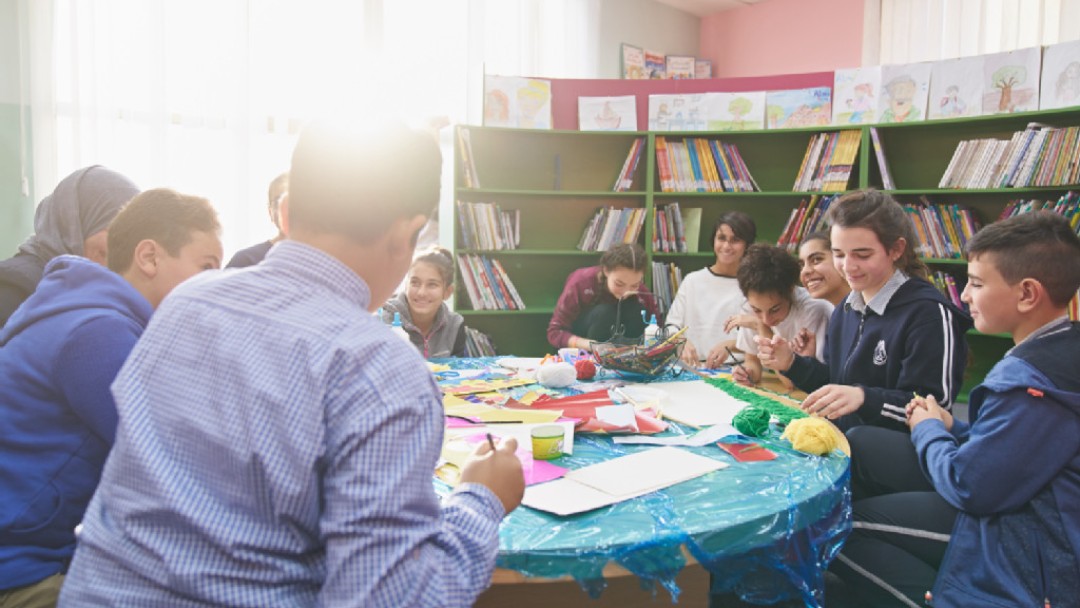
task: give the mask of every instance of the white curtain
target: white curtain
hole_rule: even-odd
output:
[[[947,59],[1008,51],[1080,39],[1080,0],[871,0],[871,4],[880,6],[879,57],[875,63],[883,65]]]
[[[265,211],[267,186],[273,177],[286,170],[296,134],[306,120],[332,112],[362,113],[386,106],[417,122],[433,116],[445,116],[449,122],[479,122],[483,72],[555,77],[595,77],[597,0],[240,0],[20,0],[30,59],[24,63],[31,107],[34,199],[39,201],[65,175],[84,165],[104,164],[130,176],[143,188],[164,186],[210,198],[222,218],[226,255],[274,234]],[[442,133],[448,180],[451,153],[449,129]],[[441,207],[448,214],[452,193],[446,186]]]

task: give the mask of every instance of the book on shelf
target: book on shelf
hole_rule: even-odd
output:
[[[843,131],[819,133],[811,136],[793,187],[793,191],[841,192],[847,190],[853,171],[861,138],[861,131],[852,129]]]
[[[471,307],[475,310],[524,310],[525,306],[511,280],[500,262],[481,255],[463,254],[458,257],[458,263]]]
[[[883,189],[890,190],[896,189],[895,183],[893,182],[886,158],[884,149],[879,131],[876,127],[870,127],[869,129],[877,163],[882,180],[882,185]]]
[[[626,192],[632,189],[633,184],[644,145],[644,138],[636,138],[632,143],[625,161],[613,187],[613,191],[618,192]]]
[[[798,206],[792,210],[777,242],[778,246],[790,252],[796,252],[801,242],[806,236],[823,228],[824,217],[832,202],[838,198],[839,194],[825,196],[813,195],[808,199],[801,200]]]
[[[1047,210],[1063,216],[1069,221],[1071,227],[1080,235],[1080,192],[1069,191],[1055,201],[1051,200],[1044,201],[1019,199],[1009,202],[1002,211],[997,220],[1006,219],[1013,216],[1036,211]]]
[[[1038,123],[1031,123],[1022,131],[1015,132],[1009,140],[987,138],[959,141],[939,183],[940,188],[962,189],[1023,187],[1048,187],[1076,183],[1080,176],[1080,126],[1054,127]]]
[[[469,188],[481,188],[480,183],[477,173],[471,145],[471,140],[468,128],[460,127],[457,131],[457,137],[459,150],[462,160],[462,176],[465,186]]]
[[[652,245],[654,251],[664,253],[678,253],[697,252],[699,244],[701,217],[702,211],[701,207],[682,208],[678,202],[673,202],[657,207],[654,212],[653,234]]]
[[[655,143],[657,167],[662,192],[751,192],[760,190],[735,145],[716,140],[701,138],[686,138],[681,141],[669,139],[658,135]]]
[[[618,244],[637,242],[644,223],[646,212],[644,208],[634,207],[624,208],[608,207],[599,209],[586,226],[577,248],[583,251],[605,251],[612,246]]]
[[[477,203],[457,201],[458,217],[462,243],[466,249],[501,250],[518,249],[520,242],[520,210],[502,211],[497,203]]]
[[[955,278],[951,274],[938,270],[931,272],[930,279],[933,285],[953,304],[961,310],[967,310],[966,305],[962,302],[960,294],[960,289]]]
[[[497,352],[494,343],[488,335],[476,329],[465,326],[466,344],[465,349],[467,357],[489,357],[496,356]]]
[[[669,310],[683,278],[682,271],[675,263],[652,262],[652,287],[659,311],[663,315]]]
[[[978,220],[970,209],[954,204],[933,204],[924,196],[917,202],[904,205],[904,209],[913,223],[920,242],[916,246],[916,253],[923,257],[947,259],[958,259],[962,258],[968,241],[979,228]]]

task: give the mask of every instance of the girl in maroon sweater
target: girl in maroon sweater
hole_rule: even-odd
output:
[[[654,298],[643,283],[646,258],[644,250],[637,244],[620,244],[609,249],[602,255],[599,265],[578,269],[570,274],[556,307],[547,331],[548,341],[556,348],[572,348],[591,349],[593,342],[608,342],[621,330],[622,337],[631,339],[640,338],[644,332],[645,322],[642,318],[642,310],[648,315],[655,315],[657,310]],[[619,327],[614,326],[618,317]]]

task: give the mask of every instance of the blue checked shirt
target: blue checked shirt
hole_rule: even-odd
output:
[[[339,261],[310,246],[286,241],[276,246],[261,265],[238,271],[204,273],[180,287],[163,303],[112,386],[120,417],[116,442],[86,516],[78,548],[62,592],[60,606],[469,606],[490,582],[504,507],[486,487],[467,483],[440,504],[431,479],[442,441],[443,417],[439,390],[417,352],[366,311],[371,296],[365,283]]]

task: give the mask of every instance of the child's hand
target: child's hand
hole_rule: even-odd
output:
[[[761,336],[755,336],[754,339],[758,347],[758,356],[763,367],[769,368],[780,372],[784,372],[789,370],[794,360],[795,355],[788,341],[777,335],[771,338],[765,338]]]
[[[738,314],[730,317],[725,321],[724,327],[724,331],[730,334],[736,331],[741,327],[745,327],[750,329],[757,333],[761,333],[758,325],[758,321],[757,317],[751,314]]]
[[[501,501],[507,514],[519,506],[523,496],[525,484],[521,463],[515,453],[518,444],[515,438],[504,438],[493,452],[487,442],[482,442],[461,468],[460,483],[479,483],[489,488]]]
[[[680,360],[692,369],[697,369],[699,362],[699,355],[692,343],[688,339],[684,345]]]
[[[801,405],[801,409],[812,415],[817,415],[830,419],[835,419],[845,415],[853,413],[859,409],[865,400],[865,394],[861,387],[834,384],[824,386],[809,394]]]
[[[908,427],[912,430],[919,424],[925,420],[934,419],[942,421],[947,431],[951,431],[954,419],[950,413],[939,405],[933,395],[925,397],[917,397],[907,404],[906,409]]]
[[[808,329],[804,328],[790,341],[790,345],[793,352],[799,355],[812,357],[816,355],[816,335]]]
[[[724,342],[722,342],[715,345],[706,357],[706,367],[710,369],[715,369],[723,366],[727,364],[730,357],[728,348]],[[735,361],[730,363],[734,365]]]
[[[739,365],[732,367],[732,380],[738,384],[746,386],[754,386],[754,382],[750,377],[745,367]]]

